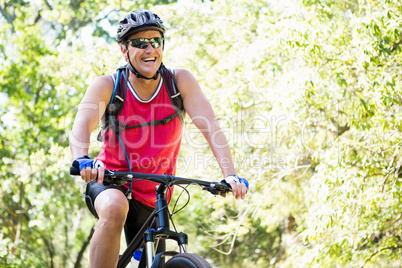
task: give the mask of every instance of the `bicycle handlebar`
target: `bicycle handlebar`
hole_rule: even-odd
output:
[[[224,182],[213,182],[193,179],[177,177],[172,175],[162,175],[142,173],[128,172],[122,172],[105,169],[104,182],[105,185],[115,184],[120,185],[124,184],[128,182],[135,182],[139,180],[146,180],[167,185],[194,184],[202,186],[204,191],[206,190],[215,195],[224,194],[231,191],[230,185]],[[74,167],[70,167],[70,175],[78,176],[80,173],[79,169]]]

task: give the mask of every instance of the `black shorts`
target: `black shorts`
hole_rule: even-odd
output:
[[[124,227],[126,241],[127,246],[140,230],[142,226],[154,210],[154,208],[147,206],[136,200],[133,197],[129,202],[129,209]],[[98,184],[92,181],[87,184],[85,195],[85,198],[87,206],[91,212],[97,219],[99,218],[95,210],[94,206],[94,202],[97,196],[103,191],[111,188],[120,190],[124,195],[127,190],[124,186],[120,186],[114,185],[106,186],[102,184]],[[164,242],[163,240],[159,242],[158,252],[160,250],[164,251]]]

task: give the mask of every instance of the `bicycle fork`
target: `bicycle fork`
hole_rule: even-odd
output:
[[[170,230],[169,227],[168,204],[165,195],[165,191],[167,186],[159,184],[156,188],[156,199],[155,203],[156,219],[156,229],[151,229],[147,230],[144,234],[147,260],[147,267],[151,267],[155,257],[155,253],[154,246],[156,240],[163,239],[171,239],[175,240],[178,244],[181,253],[186,253],[187,251],[188,235],[182,232],[178,233]]]

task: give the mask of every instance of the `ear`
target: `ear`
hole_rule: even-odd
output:
[[[120,44],[120,48],[123,56],[127,61],[127,49],[126,45],[122,44]]]

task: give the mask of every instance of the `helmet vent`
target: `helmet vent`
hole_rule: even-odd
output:
[[[165,32],[166,28],[163,24],[163,22],[159,17],[159,16],[148,10],[134,10],[125,16],[119,23],[117,33],[117,42],[121,43],[131,34],[135,33],[139,31],[148,30],[156,30],[160,32],[163,36]]]

